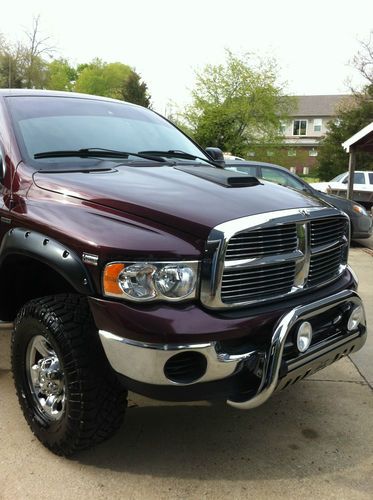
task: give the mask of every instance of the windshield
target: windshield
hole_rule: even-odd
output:
[[[74,162],[83,162],[88,160],[74,158],[40,159],[34,161],[34,154],[48,151],[77,150],[89,148],[100,148],[138,153],[140,151],[166,151],[173,150],[182,151],[197,156],[205,156],[201,150],[174,126],[150,110],[143,108],[121,103],[85,98],[37,96],[19,96],[7,98],[18,142],[22,153],[32,165]],[[136,161],[149,161],[137,157]]]
[[[330,182],[338,182],[342,180],[346,175],[346,173],[341,173],[343,174],[340,174],[331,180]]]

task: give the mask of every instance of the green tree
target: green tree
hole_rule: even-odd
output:
[[[7,41],[3,35],[0,35],[0,84],[4,87],[27,88],[44,88],[48,75],[48,64],[45,58],[46,54],[50,56],[54,49],[49,43],[49,37],[41,37],[39,28],[40,16],[34,18],[32,27],[30,31],[25,32],[27,42],[18,41],[14,43]]]
[[[78,76],[75,86],[75,90],[79,92],[86,93],[119,99],[123,99],[122,91],[124,83],[130,75],[132,70],[129,66],[118,62],[112,63],[106,63],[99,59],[94,59],[89,65],[80,65],[78,68]]]
[[[273,61],[263,62],[255,65],[248,54],[238,57],[227,51],[227,56],[224,64],[214,65],[208,65],[200,72],[196,72],[196,83],[192,95],[193,101],[183,114],[186,125],[192,132],[195,139],[204,147],[213,145],[239,156],[243,156],[249,151],[269,144],[273,147],[280,144],[282,140],[280,132],[281,121],[285,119],[293,104],[292,99],[285,96],[282,87],[277,82],[277,68]]]
[[[20,88],[23,86],[25,62],[24,52],[19,44],[12,44],[7,41],[4,36],[0,34],[0,88]]]
[[[343,142],[373,121],[373,85],[368,85],[363,92],[354,96],[353,100],[348,107],[340,111],[335,121],[330,123],[328,132],[321,144],[318,157],[318,175],[321,180],[330,180],[340,173],[347,171],[348,167],[349,158],[342,146]],[[360,170],[373,169],[373,158],[371,154],[361,152],[357,152],[356,159],[356,168]]]
[[[349,106],[339,110],[339,114],[334,122],[329,124],[329,129],[327,134],[322,142],[318,158],[318,174],[321,180],[330,180],[338,174],[348,170],[349,157],[343,149],[341,144],[364,127],[373,121],[373,30],[368,39],[360,42],[360,49],[352,60],[352,64],[360,75],[366,80],[366,85],[359,91],[351,89],[353,94],[352,101]],[[373,169],[373,158],[371,153],[356,152],[356,168],[360,170]]]
[[[130,74],[123,84],[122,91],[122,96],[123,100],[149,108],[151,104],[151,96],[149,95],[148,88],[146,83],[142,81],[140,75],[133,69]]]
[[[47,77],[46,88],[52,90],[70,91],[73,90],[77,74],[75,69],[71,66],[66,59],[60,59],[54,60],[48,64],[48,70],[47,68],[48,75]]]

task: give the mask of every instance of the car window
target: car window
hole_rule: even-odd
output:
[[[35,154],[46,151],[65,150],[77,150],[87,148],[100,148],[134,152],[149,150],[180,150],[192,155],[203,156],[203,152],[187,137],[169,122],[150,110],[124,103],[88,98],[33,96],[29,97],[19,96],[6,98],[16,130],[17,139],[26,157],[34,164],[39,165],[33,159]]]
[[[365,178],[364,173],[360,172],[362,173],[355,173],[354,176],[354,183],[357,184],[365,184]]]
[[[331,180],[330,182],[342,182],[345,180],[343,179],[346,175],[346,173],[341,173],[343,174],[340,174]]]
[[[301,182],[294,178],[289,174],[280,170],[274,168],[266,167],[261,167],[261,173],[260,177],[265,180],[288,187],[292,187],[298,190],[302,190],[305,188]]]
[[[354,174],[354,184],[364,184],[366,183],[364,173],[360,172]],[[346,177],[340,182],[344,182],[342,183],[346,184],[348,183],[349,176],[347,174]]]
[[[233,165],[227,165],[226,169],[246,174],[252,176],[256,176],[257,174],[257,167],[254,165]]]
[[[369,179],[369,183],[372,184],[373,184],[373,173],[369,173],[368,175]]]

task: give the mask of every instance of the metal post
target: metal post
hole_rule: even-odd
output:
[[[351,200],[353,199],[353,189],[354,179],[355,167],[356,153],[355,148],[351,147],[350,146],[349,161],[349,172],[348,183],[347,198]]]

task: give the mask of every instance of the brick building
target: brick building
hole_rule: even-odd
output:
[[[283,152],[283,164],[294,171],[307,174],[317,161],[318,149],[320,141],[325,135],[328,129],[328,123],[336,117],[339,106],[350,99],[352,96],[340,94],[342,95],[318,95],[296,96],[297,107],[291,115],[289,120],[282,125],[282,131],[284,135],[285,150]]]

